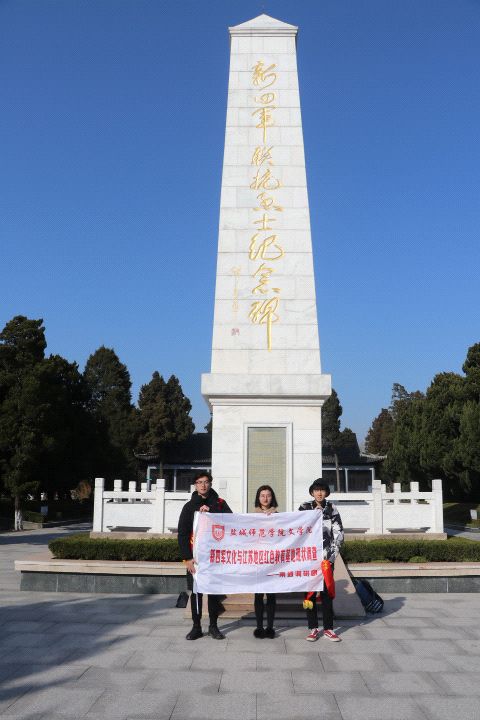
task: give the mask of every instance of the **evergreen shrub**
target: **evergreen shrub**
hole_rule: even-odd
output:
[[[343,559],[348,563],[362,563],[373,562],[381,560],[393,562],[416,562],[412,558],[422,558],[422,562],[447,562],[480,561],[480,543],[462,538],[450,538],[446,540],[401,539],[389,540],[359,540],[347,541],[343,546],[341,552]]]
[[[72,535],[64,538],[55,539],[49,543],[49,548],[55,558],[64,559],[139,561],[166,562],[180,562],[181,558],[176,537],[171,538],[130,539],[90,538],[88,533]]]
[[[361,540],[347,541],[342,548],[341,553],[346,563],[388,562],[443,562],[480,561],[480,543],[460,538],[451,538],[447,540],[416,540],[412,539],[398,540]],[[166,562],[177,562],[181,560],[176,537],[168,538],[130,539],[90,538],[87,532],[53,540],[48,545],[55,558],[65,559],[143,561]]]

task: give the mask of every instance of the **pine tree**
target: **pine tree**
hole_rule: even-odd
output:
[[[32,320],[19,316],[8,323],[0,335],[0,469],[5,487],[14,499],[16,513],[20,511],[21,502],[26,496],[39,491],[56,492],[66,491],[91,471],[89,454],[93,436],[91,420],[87,410],[87,397],[83,380],[76,363],[70,363],[59,355],[44,358],[46,343],[42,320]]]
[[[338,448],[344,450],[349,450],[353,455],[358,456],[360,455],[360,450],[356,434],[351,428],[345,427],[340,433],[338,441]]]
[[[46,346],[45,331],[43,324],[43,319],[31,320],[23,316],[16,316],[7,323],[0,334],[0,382],[4,382],[16,372],[22,372],[40,362],[44,359]]]
[[[325,402],[322,408],[322,435],[324,443],[333,447],[338,440],[340,433],[340,418],[343,412],[343,409],[340,403],[337,392],[332,388],[332,393]]]
[[[138,453],[157,455],[162,461],[168,447],[174,443],[188,438],[193,432],[195,427],[189,414],[191,409],[191,402],[184,394],[178,379],[172,375],[166,383],[161,375],[155,371],[150,382],[141,388],[138,403],[139,409],[137,449]]]
[[[42,491],[65,493],[74,487],[80,480],[93,476],[95,471],[93,452],[95,437],[95,428],[93,419],[88,410],[88,394],[84,379],[78,368],[77,362],[71,363],[60,356],[56,355],[48,358],[36,368],[38,383],[37,399],[41,404],[43,409],[41,423],[43,437],[41,459],[36,472]]]
[[[330,396],[325,402],[322,408],[322,436],[323,444],[329,446],[333,452],[336,472],[336,490],[340,493],[340,476],[338,456],[338,452],[341,440],[340,425],[340,420],[343,410],[336,392],[332,387],[332,392]]]
[[[384,467],[386,476],[401,482],[408,482],[412,480],[422,481],[426,479],[420,464],[422,417],[424,406],[424,398],[416,397],[400,403],[397,407],[392,445],[389,451]]]
[[[7,323],[0,334],[0,474],[4,486],[14,500],[16,518],[21,522],[21,501],[28,493],[35,492],[39,484],[36,474],[42,446],[41,420],[42,408],[38,398],[39,380],[35,369],[43,362],[46,344],[43,320],[30,320],[24,316],[17,316]]]
[[[172,375],[169,379],[166,385],[166,400],[169,407],[171,440],[178,442],[186,439],[194,433],[195,426],[190,416],[192,406],[190,401],[184,394],[180,383],[177,377]]]
[[[423,393],[416,391],[410,392],[402,385],[398,383],[393,383],[392,390],[391,402],[389,410],[394,420],[395,421],[399,412],[401,411],[405,404],[416,398],[420,398],[424,397]]]
[[[467,356],[462,368],[465,374],[466,390],[466,396],[470,399],[480,403],[480,343],[476,343],[468,349]]]
[[[374,419],[366,437],[365,448],[367,453],[382,455],[386,455],[391,448],[393,440],[394,424],[392,413],[383,407],[378,416]]]
[[[465,399],[465,381],[463,377],[455,373],[440,373],[435,376],[427,391],[423,404],[423,410],[419,457],[421,466],[427,477],[445,477],[450,492],[455,487],[457,491],[460,487],[458,461],[455,450],[455,440],[459,437],[460,419]]]
[[[166,400],[166,383],[161,375],[155,371],[150,382],[141,387],[138,402],[139,411],[138,422],[137,452],[145,454],[162,454],[169,436],[169,418]]]
[[[454,453],[457,461],[461,468],[459,475],[459,484],[461,489],[469,499],[479,502],[480,498],[480,404],[473,400],[468,400],[463,406],[460,418],[459,431],[458,437],[454,442]]]
[[[127,367],[122,363],[113,349],[102,346],[88,358],[84,372],[84,378],[88,390],[90,409],[95,420],[97,441],[96,446],[97,468],[96,472],[108,478],[119,477],[128,479],[135,477],[135,462],[133,453],[135,444],[136,420],[136,413],[131,401],[131,382]]]

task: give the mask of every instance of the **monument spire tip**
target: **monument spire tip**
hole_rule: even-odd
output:
[[[264,13],[243,23],[229,28],[230,35],[297,35],[298,27],[287,23],[272,17]]]

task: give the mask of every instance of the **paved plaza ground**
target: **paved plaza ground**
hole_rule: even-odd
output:
[[[228,637],[222,642],[206,637],[192,643],[183,639],[190,627],[183,610],[174,609],[175,596],[52,594],[19,591],[19,579],[13,568],[14,561],[44,551],[48,538],[72,531],[72,527],[59,529],[0,534],[0,719],[72,719],[224,719],[247,720],[288,719],[371,720],[480,719],[480,600],[477,594],[440,595],[421,594],[385,596],[385,613],[361,621],[343,622],[336,627],[344,642],[334,644],[322,638],[314,644],[305,642],[306,628],[297,622],[277,622],[278,636],[275,640],[255,640],[250,622],[219,622]]]

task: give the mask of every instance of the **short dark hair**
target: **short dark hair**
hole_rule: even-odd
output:
[[[312,497],[313,495],[313,491],[316,490],[324,490],[326,493],[327,498],[330,493],[330,488],[328,484],[320,478],[318,478],[313,482],[309,488],[309,493]]]
[[[262,491],[267,490],[271,492],[272,496],[272,500],[270,506],[271,507],[277,508],[278,504],[276,498],[275,493],[271,486],[267,485],[261,485],[257,490],[255,500],[255,507],[261,507],[259,496]]]
[[[213,483],[213,478],[210,472],[206,470],[204,471],[197,471],[194,477],[194,484],[199,479],[204,477],[207,478],[210,483]]]

